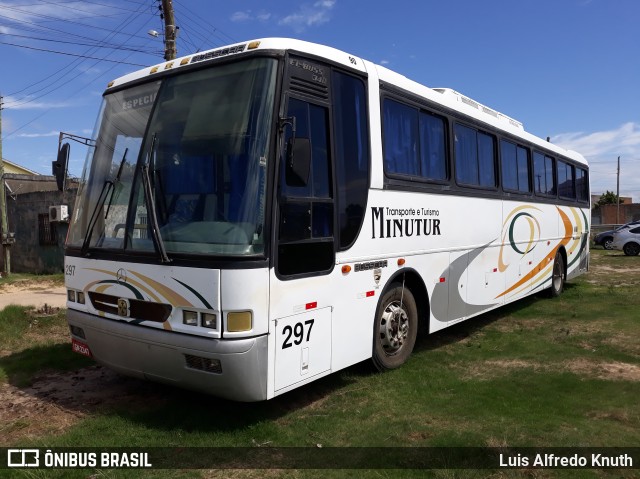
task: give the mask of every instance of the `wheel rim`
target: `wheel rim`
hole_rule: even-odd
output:
[[[553,288],[557,291],[559,291],[562,286],[562,269],[560,261],[556,260],[554,263],[553,272]]]
[[[406,311],[401,305],[399,301],[393,301],[386,306],[380,320],[379,326],[380,342],[386,354],[391,355],[398,353],[402,348],[406,342],[409,332],[409,318]]]
[[[604,246],[605,249],[609,250],[611,249],[613,240],[608,239],[608,240],[605,241],[603,246]]]

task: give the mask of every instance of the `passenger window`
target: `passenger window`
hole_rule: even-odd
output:
[[[551,196],[556,196],[556,187],[554,173],[554,159],[539,152],[534,152],[534,186],[536,194]]]
[[[493,136],[459,124],[455,124],[455,157],[456,177],[457,183],[474,186],[491,187],[496,187],[495,170],[495,140]]]
[[[526,193],[530,192],[529,179],[529,149],[501,139],[501,141],[502,185],[504,189],[517,192]]]

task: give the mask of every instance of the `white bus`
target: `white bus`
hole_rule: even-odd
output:
[[[564,281],[587,271],[590,200],[587,163],[583,157],[526,133],[521,123],[449,89],[431,89],[380,66],[329,47],[288,39],[263,39],[228,46],[169,61],[122,77],[108,84],[82,176],[66,244],[65,268],[72,349],[124,374],[198,390],[239,401],[266,400],[371,357],[380,370],[396,368],[409,358],[419,328],[431,333],[547,288],[554,296],[562,292]]]

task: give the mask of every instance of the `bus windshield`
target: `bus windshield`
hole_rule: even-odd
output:
[[[154,252],[160,248],[170,254],[255,255],[264,253],[264,228],[267,161],[275,97],[276,59],[257,58],[180,74],[106,95],[94,134],[96,143],[88,155],[81,180],[67,245],[73,248]]]

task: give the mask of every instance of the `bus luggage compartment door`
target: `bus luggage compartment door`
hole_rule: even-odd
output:
[[[327,307],[275,320],[276,343],[274,385],[276,391],[309,379],[330,369],[331,361],[331,308]]]

